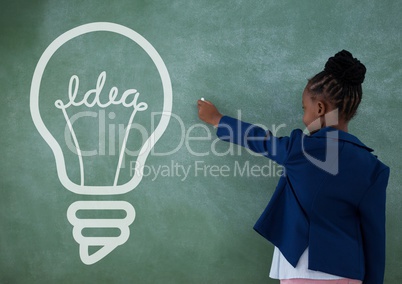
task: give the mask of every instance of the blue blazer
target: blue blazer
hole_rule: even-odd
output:
[[[295,267],[304,250],[309,246],[309,269],[353,279],[363,280],[364,284],[383,284],[385,264],[385,214],[386,192],[390,169],[376,158],[371,152],[373,151],[351,134],[329,127],[324,128],[310,135],[304,135],[300,129],[292,131],[289,137],[277,137],[257,126],[224,115],[220,121],[217,132],[219,138],[248,148],[273,160],[284,167],[284,172],[280,179],[275,191],[265,210],[253,228],[278,248],[289,262]]]

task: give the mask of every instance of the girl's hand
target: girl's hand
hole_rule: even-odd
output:
[[[203,100],[198,100],[197,103],[198,111],[198,115],[201,120],[214,126],[218,125],[220,120],[223,116],[211,102]]]

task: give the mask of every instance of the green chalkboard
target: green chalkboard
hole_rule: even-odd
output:
[[[198,1],[192,0],[150,1],[40,1],[4,0],[0,10],[0,85],[2,90],[0,108],[1,145],[0,150],[0,283],[279,283],[268,277],[273,246],[253,231],[253,226],[271,197],[281,172],[281,167],[244,149],[217,140],[214,128],[201,123],[197,116],[196,100],[202,97],[215,103],[221,112],[274,130],[277,135],[287,135],[295,128],[302,128],[301,94],[308,78],[321,70],[328,57],[343,49],[349,50],[368,67],[363,98],[357,117],[349,124],[350,131],[375,150],[375,154],[392,169],[387,195],[387,251],[385,283],[401,283],[402,277],[401,213],[402,192],[401,133],[402,108],[401,53],[402,1]]]

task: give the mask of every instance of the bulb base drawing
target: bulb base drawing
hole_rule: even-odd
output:
[[[123,201],[77,201],[70,205],[67,211],[67,216],[68,220],[73,226],[73,236],[75,240],[79,245],[79,250],[81,261],[85,264],[90,265],[95,263],[102,259],[117,247],[123,244],[128,240],[130,233],[129,227],[133,222],[135,218],[135,209],[130,203]],[[82,210],[88,211],[119,210],[125,211],[126,215],[124,218],[116,219],[109,218],[105,219],[83,218],[77,218],[77,212]],[[87,237],[83,235],[83,229],[116,229],[120,230],[120,235],[111,237]],[[90,247],[96,247],[100,247],[100,249],[90,255]]]

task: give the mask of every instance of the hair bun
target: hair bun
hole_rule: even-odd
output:
[[[343,83],[349,85],[359,85],[363,83],[365,76],[366,68],[360,61],[353,57],[351,53],[345,50],[340,51],[334,57],[330,57],[325,65],[324,71],[333,76],[339,83]]]

